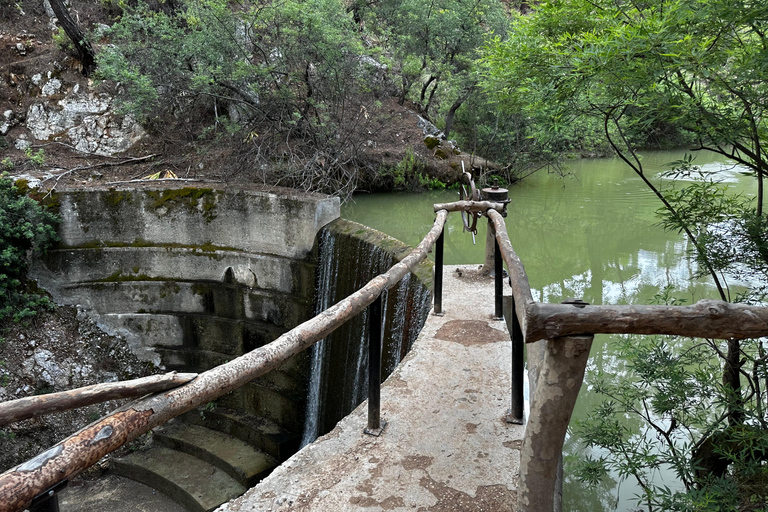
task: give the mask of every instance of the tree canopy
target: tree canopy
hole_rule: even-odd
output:
[[[768,288],[768,224],[764,211],[764,182],[768,172],[768,121],[765,117],[768,104],[768,3],[749,0],[655,0],[648,2],[601,0],[555,0],[538,5],[529,16],[517,16],[506,39],[497,38],[483,51],[483,86],[502,110],[518,112],[539,126],[530,136],[556,140],[576,125],[599,126],[606,141],[659,198],[662,227],[686,233],[701,269],[710,276],[723,300],[764,301]],[[725,510],[764,510],[766,505],[764,461],[768,439],[764,381],[768,361],[763,340],[730,340],[724,345],[712,341],[658,340],[642,346],[631,340],[621,350],[637,380],[627,383],[599,379],[598,390],[607,396],[594,417],[577,431],[587,445],[608,450],[611,455],[585,461],[580,474],[594,484],[608,465],[622,478],[635,478],[644,492],[640,498],[649,510]],[[697,167],[692,156],[670,164],[673,169],[661,182],[646,173],[639,150],[662,138],[694,150],[711,150],[734,161],[754,177],[753,193],[735,194],[717,177]],[[683,485],[682,493],[653,483],[648,476],[661,465],[672,468]],[[641,418],[647,433],[627,431],[616,422],[614,413]],[[708,355],[722,362],[722,385],[705,363]],[[747,293],[731,294],[731,282],[747,286]]]

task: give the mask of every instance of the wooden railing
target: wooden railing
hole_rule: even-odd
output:
[[[768,307],[749,306],[714,300],[702,300],[691,306],[590,305],[579,300],[572,300],[562,304],[544,304],[533,300],[525,268],[512,247],[499,205],[465,202],[457,209],[479,212],[487,216],[495,231],[496,247],[507,266],[512,293],[514,317],[511,331],[513,348],[512,395],[513,411],[523,387],[515,387],[523,352],[515,347],[524,343],[530,345],[528,362],[531,385],[530,414],[522,447],[518,491],[518,512],[549,512],[559,510],[557,480],[564,439],[583,378],[594,334],[658,334],[719,339],[742,339],[768,336]],[[537,350],[531,350],[530,344],[544,342]],[[435,205],[436,211],[444,205]]]
[[[219,397],[280,366],[290,357],[306,349],[364,310],[424,260],[436,242],[435,313],[441,313],[442,251],[443,230],[449,211],[477,212],[487,216],[495,232],[497,270],[504,261],[507,266],[513,300],[511,326],[513,354],[511,421],[522,421],[522,345],[544,340],[537,350],[529,350],[529,367],[532,383],[531,407],[521,454],[517,511],[522,512],[551,512],[556,506],[556,482],[565,434],[582,381],[593,337],[597,333],[669,334],[715,338],[768,336],[768,308],[728,304],[720,301],[702,301],[693,306],[592,306],[576,300],[563,304],[541,304],[533,300],[524,266],[512,247],[502,215],[506,204],[483,201],[460,201],[455,203],[435,205],[436,219],[431,230],[417,248],[386,272],[374,278],[358,291],[266,345],[201,374],[184,376],[185,384],[135,401],[100,419],[27,462],[0,475],[0,511],[11,512],[22,510],[119,447],[171,419]],[[368,431],[380,433],[376,369],[372,366]],[[501,271],[496,271],[497,316],[501,316]],[[11,406],[0,404],[0,425],[11,416]]]
[[[131,402],[109,415],[100,419],[30,460],[0,475],[0,512],[13,512],[25,509],[34,501],[61,488],[61,483],[77,475],[119,447],[169,420],[232,391],[280,366],[292,356],[306,349],[332,332],[376,301],[384,291],[392,288],[421,262],[426,259],[435,241],[442,231],[448,212],[439,212],[433,227],[417,248],[386,272],[374,278],[359,290],[316,316],[282,335],[272,342],[245,354],[229,362],[199,374],[190,381],[178,387]],[[5,410],[0,406],[0,423],[18,410],[19,403],[5,403]]]

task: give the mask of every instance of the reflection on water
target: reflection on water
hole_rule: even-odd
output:
[[[676,296],[691,302],[705,298],[718,298],[713,285],[706,280],[693,280],[697,268],[686,256],[689,248],[687,240],[676,233],[663,232],[655,214],[660,204],[639,178],[618,159],[576,160],[565,178],[541,172],[510,188],[509,214],[506,220],[510,241],[526,267],[535,300],[543,302],[560,302],[570,297],[580,297],[593,304],[647,304],[663,287],[672,286]],[[342,216],[380,230],[415,247],[431,227],[434,219],[432,204],[458,200],[458,192],[449,190],[417,194],[380,194],[356,196],[355,202],[342,207]],[[575,511],[614,510],[615,499],[619,496],[618,511],[635,510],[632,496],[638,492],[631,482],[624,482],[617,490],[615,482],[609,482],[595,491],[585,491],[579,483],[566,478],[564,510]],[[447,264],[479,264],[483,262],[486,221],[479,222],[478,244],[472,245],[472,236],[463,232],[459,214],[451,214],[445,230],[445,258]],[[613,371],[618,378],[624,374],[623,365],[611,348],[610,336],[595,337],[589,368]],[[745,187],[748,183],[733,166],[720,163],[716,154],[698,154],[694,163],[716,172],[735,187]],[[682,159],[683,152],[653,152],[643,158],[647,174],[657,180],[666,163]],[[574,416],[582,417],[597,398],[590,393],[588,376]],[[570,438],[566,443],[566,452],[580,450],[577,444]]]

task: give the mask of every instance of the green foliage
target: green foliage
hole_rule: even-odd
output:
[[[698,147],[711,149],[765,173],[764,157],[760,149],[766,138],[764,109],[767,86],[760,71],[766,69],[765,7],[758,3],[729,0],[666,0],[648,4],[618,3],[600,0],[596,2],[546,2],[531,16],[518,18],[508,40],[497,39],[487,49],[484,56],[485,74],[484,84],[507,108],[527,113],[549,132],[580,118],[591,118],[601,123],[607,141],[618,152],[633,161],[636,149],[655,139],[694,143]]]
[[[763,182],[767,174],[765,146],[768,141],[767,102],[768,39],[764,36],[768,17],[764,3],[735,0],[664,0],[647,3],[575,0],[542,3],[531,16],[516,18],[507,40],[497,39],[484,52],[484,88],[504,110],[521,114],[542,132],[528,131],[541,141],[548,133],[558,136],[579,123],[601,127],[606,142],[639,176],[660,201],[662,226],[685,233],[703,272],[710,275],[724,301],[730,294],[726,279],[746,279],[752,292],[738,298],[756,300],[765,294],[768,232],[763,211]],[[576,433],[596,452],[580,464],[583,480],[596,483],[607,468],[621,479],[633,478],[643,490],[639,500],[650,510],[763,510],[766,506],[764,466],[740,449],[734,457],[723,459],[725,448],[741,442],[727,424],[766,433],[764,376],[766,372],[765,350],[761,341],[745,340],[722,343],[669,339],[625,342],[618,348],[627,370],[626,380],[604,373],[594,388],[607,398],[590,421],[579,426]],[[737,195],[693,165],[691,158],[675,163],[676,171],[660,186],[648,178],[637,150],[656,138],[689,142],[693,148],[713,150],[750,169],[755,179],[755,195]],[[673,472],[683,489],[653,485],[652,472],[663,467]],[[706,457],[704,448],[714,446]]]
[[[8,157],[7,157],[0,161],[0,172],[4,172],[12,170],[14,167],[13,161]]]
[[[745,340],[742,346],[743,367],[753,370],[744,374],[753,393],[742,405],[743,423],[737,427],[727,426],[729,396],[732,391],[717,377],[721,370],[716,354],[725,354],[717,341],[666,337],[626,336],[616,342],[623,366],[618,377],[616,368],[591,371],[587,379],[603,399],[592,408],[586,420],[575,422],[572,433],[589,452],[570,466],[576,477],[591,487],[597,487],[610,472],[621,480],[634,479],[643,491],[636,499],[650,510],[678,510],[682,511],[763,510],[768,506],[767,480],[768,471],[762,462],[768,452],[768,424],[763,412],[767,391],[759,385],[768,371],[762,340]],[[670,288],[666,288],[656,295],[656,303],[680,305],[685,302],[674,297]],[[679,483],[678,487],[657,480],[653,475],[660,470],[672,473]],[[721,463],[725,473],[718,475],[715,468]]]
[[[475,81],[473,74],[473,62],[480,47],[490,34],[503,35],[507,28],[507,19],[503,4],[497,0],[482,0],[471,2],[460,0],[439,0],[432,2],[424,2],[417,0],[384,0],[366,7],[359,4],[357,16],[369,20],[375,34],[384,41],[392,53],[395,67],[399,70],[401,81],[400,99],[402,103],[413,92],[413,98],[428,116],[433,109],[442,114],[460,97],[469,91]],[[412,91],[415,86],[419,86],[419,92]]]
[[[65,50],[75,50],[74,45],[71,40],[62,27],[60,27],[52,34],[53,41],[60,49]]]
[[[142,2],[126,11],[106,35],[112,42],[99,55],[99,77],[120,82],[126,93],[121,97],[125,109],[151,124],[159,113],[193,115],[198,122],[208,123],[238,145],[244,170],[263,169],[258,178],[283,185],[344,194],[348,188],[354,189],[356,178],[352,167],[363,128],[370,120],[368,109],[372,105],[366,79],[373,70],[341,0],[284,0],[242,5],[235,9],[227,2],[216,0],[190,0],[169,13],[155,11]]]
[[[387,188],[397,190],[426,188],[430,189],[435,188],[443,188],[446,186],[436,178],[430,178],[426,171],[426,167],[424,163],[413,151],[412,147],[407,147],[406,152],[402,160],[393,167],[382,167],[379,172],[379,180],[386,182]]]
[[[417,177],[420,187],[430,190],[442,190],[446,188],[446,184],[437,178],[435,177],[431,177],[423,173],[419,173]]]
[[[760,298],[768,289],[768,218],[756,214],[755,198],[731,192],[727,183],[723,183],[717,174],[708,172],[693,164],[693,156],[687,155],[683,160],[670,163],[673,169],[663,175],[670,180],[664,190],[664,196],[675,209],[661,208],[658,212],[665,229],[681,232],[686,229],[694,233],[699,246],[693,254],[702,269],[710,267],[719,273],[726,273],[737,281],[751,284],[751,297]]]
[[[43,149],[39,149],[36,153],[31,147],[25,148],[25,154],[34,167],[38,168],[45,164],[45,153]]]
[[[55,228],[58,219],[33,200],[26,196],[14,185],[12,180],[4,174],[0,176],[0,299],[0,319],[12,318],[15,322],[31,316],[40,308],[48,308],[53,305],[48,298],[32,291],[26,277],[28,266],[28,253],[42,253],[58,239]]]

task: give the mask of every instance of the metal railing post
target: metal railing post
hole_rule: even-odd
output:
[[[443,229],[436,241],[435,254],[435,260],[434,293],[434,306],[433,310],[434,314],[440,316],[443,314],[442,305],[442,293],[443,271],[444,247],[444,229]]]
[[[511,403],[510,414],[507,419],[508,423],[520,424],[524,424],[524,341],[518,317],[515,308],[514,297],[511,297],[511,351]]]
[[[495,283],[495,307],[494,320],[503,320],[503,265],[501,251],[498,242],[494,236],[494,261]]]
[[[382,331],[382,298],[380,294],[377,298],[369,307],[369,357],[368,402],[368,418],[367,427],[364,431],[368,434],[376,436],[380,435],[386,423],[382,424],[380,413],[381,367]]]
[[[58,493],[68,485],[68,480],[65,479],[33,499],[29,507],[29,512],[59,512],[60,508],[59,509]]]

